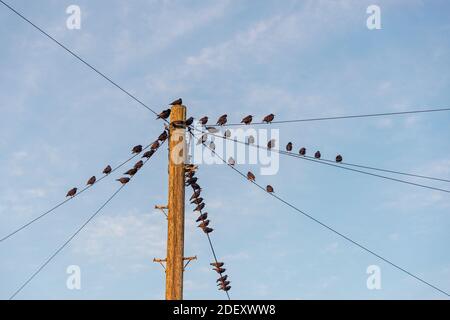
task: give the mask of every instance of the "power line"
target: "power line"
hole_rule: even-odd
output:
[[[70,54],[107,81],[127,95],[143,107],[147,109],[156,115],[158,115],[158,113],[148,106],[143,102],[128,91],[126,90],[110,78],[96,68],[67,47],[53,37],[48,33],[27,18],[22,14],[8,4],[2,0],[0,0],[0,4],[1,3],[10,10],[41,33],[54,42]],[[163,120],[167,122],[164,118]]]
[[[361,170],[346,167],[339,165],[321,161],[316,159],[313,159],[309,157],[303,157],[303,156],[288,152],[274,149],[270,149],[265,147],[253,144],[235,139],[231,139],[223,136],[210,133],[207,134],[237,143],[238,143],[272,152],[276,152],[285,155],[293,157],[334,167],[371,176],[380,178],[392,181],[401,183],[415,186],[441,192],[450,193],[450,190],[439,188],[417,183],[412,182],[405,180],[395,178],[381,175]],[[190,127],[195,130],[202,133],[204,132],[194,127]]]
[[[368,114],[351,115],[335,116],[331,116],[310,118],[287,120],[272,121],[271,124],[281,124],[290,123],[307,122],[324,121],[329,120],[333,120],[352,119],[357,118],[380,117],[385,116],[404,115],[411,114],[428,113],[437,112],[450,111],[450,108],[438,108],[436,109],[414,110],[409,111],[397,112],[391,112]],[[241,123],[227,123],[222,126],[246,126],[245,124]],[[267,122],[254,122],[249,125],[267,125]],[[208,125],[212,127],[216,127],[219,125]]]
[[[125,186],[127,184],[122,184],[100,207],[100,208],[93,213],[65,242],[36,270],[13,294],[9,299],[10,301],[25,288],[42,270],[60,253],[94,218]],[[145,165],[150,159],[146,159],[143,164]],[[135,176],[130,176],[130,182],[134,177]]]
[[[251,181],[253,184],[265,192],[265,193],[270,195],[296,211],[301,214],[344,239],[348,241],[362,249],[401,271],[426,285],[432,288],[449,297],[450,297],[450,294],[436,286],[419,277],[402,267],[401,267],[393,262],[370,249],[340,232],[307,213],[301,210],[294,205],[278,196],[273,193],[268,193],[265,188],[254,181]],[[247,180],[247,176],[239,170],[229,164],[221,157],[214,152],[214,155],[218,157],[225,164]],[[210,147],[203,143],[204,146],[213,151]]]
[[[31,225],[60,207],[92,187],[104,179],[129,162],[139,154],[135,154],[120,164],[116,167],[108,174],[106,174],[97,180],[93,185],[89,185],[84,188],[77,193],[72,197],[66,199],[40,215],[16,229],[7,235],[0,239],[0,242],[2,242]],[[143,151],[147,149],[151,145],[147,145],[143,150]]]

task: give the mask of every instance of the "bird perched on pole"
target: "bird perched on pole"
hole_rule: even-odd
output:
[[[131,169],[124,173],[126,175],[133,176],[137,173],[138,169],[134,168]]]
[[[195,204],[198,205],[202,203],[204,199],[201,197],[197,198],[196,198],[191,201],[191,204]]]
[[[314,155],[314,156],[316,159],[320,159],[321,158],[321,154],[320,151],[317,151]]]
[[[208,216],[208,213],[206,212],[202,214],[197,218],[196,222],[198,222],[206,220]]]
[[[164,110],[158,115],[156,119],[166,119],[170,116],[171,110],[172,109],[168,109]]]
[[[143,149],[142,145],[136,145],[138,146],[134,146],[132,149],[132,154],[137,154],[141,153]]]
[[[96,177],[94,176],[93,176],[87,181],[87,185],[93,185],[96,181]]]
[[[142,158],[147,158],[147,159],[151,158],[151,157],[155,152],[155,150],[153,149],[148,151],[147,151],[143,154]]]
[[[192,183],[191,186],[194,191],[199,190],[202,188],[196,183]]]
[[[217,121],[216,125],[222,126],[226,124],[227,122],[227,114],[223,114],[225,115],[220,116],[218,120]]]
[[[157,150],[160,146],[160,144],[158,140],[154,142],[153,142],[151,146],[151,150]]]
[[[173,106],[174,105],[182,105],[182,99],[180,98],[176,100],[169,104]]]
[[[255,181],[256,177],[255,176],[252,172],[248,171],[247,175],[247,179],[251,181]]]
[[[141,160],[139,160],[134,166],[134,168],[138,170],[142,168],[144,164],[145,163]]]
[[[343,161],[343,157],[341,155],[337,155],[335,160],[336,160],[337,163],[341,163]]]
[[[74,197],[76,194],[77,190],[76,186],[75,188],[73,188],[70,190],[68,192],[66,196],[67,197]]]
[[[192,200],[199,197],[201,193],[201,190],[198,190],[194,192],[191,197],[190,200]]]
[[[302,147],[299,151],[299,154],[303,156],[307,155],[306,154],[306,148]]]
[[[286,150],[289,152],[291,152],[293,148],[293,146],[292,142],[289,142],[286,146]]]
[[[228,275],[225,275],[216,280],[216,282],[223,282],[227,280],[228,279]]]
[[[123,185],[127,184],[130,180],[130,178],[126,177],[122,177],[118,179],[115,180],[118,181]]]
[[[107,175],[111,173],[112,169],[110,165],[108,165],[103,171],[103,173]]]
[[[187,180],[186,181],[185,185],[187,186],[192,185],[192,184],[197,182],[198,180],[198,178],[197,177],[193,177]]]
[[[274,114],[270,114],[266,116],[265,116],[263,120],[263,122],[270,123],[274,120],[275,115]]]
[[[247,115],[249,116],[244,117],[241,122],[242,123],[246,124],[244,125],[249,125],[252,121],[253,117],[252,115]]]
[[[274,188],[270,185],[267,185],[266,187],[266,191],[269,193],[273,193],[274,192]]]
[[[199,123],[202,125],[206,125],[209,119],[207,116],[205,116],[199,119]]]

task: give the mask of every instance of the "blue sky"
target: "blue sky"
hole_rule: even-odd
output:
[[[330,1],[217,1],[32,1],[9,1],[15,8],[156,110],[162,110],[167,102],[181,96],[193,117],[207,115],[214,119],[226,112],[234,123],[249,113],[261,117],[272,112],[280,119],[395,111],[449,106],[450,26],[448,1]],[[106,164],[116,165],[127,158],[132,145],[150,143],[162,130],[162,125],[147,111],[0,5],[0,138],[0,234],[4,235],[64,199],[67,189],[83,185],[92,174],[99,174]],[[215,231],[212,236],[218,254],[226,263],[232,283],[231,297],[240,299],[442,299],[443,295],[407,276],[305,218],[265,194],[222,165],[202,166],[198,174]],[[282,158],[277,175],[256,177],[264,185],[270,183],[281,197],[446,291],[450,291],[449,217],[450,201],[447,194],[383,180],[291,158]],[[165,256],[166,219],[152,208],[165,203],[167,195],[167,166],[165,150],[160,151],[128,187],[17,297],[27,299],[160,299],[164,297],[164,272],[152,259]],[[281,144],[291,141],[330,158],[339,152],[350,162],[447,178],[450,174],[450,148],[449,113],[278,125]],[[0,244],[0,298],[6,298],[118,187],[111,177],[13,238]],[[186,255],[198,255],[185,274],[185,299],[221,299],[225,296],[214,288],[216,276],[208,267],[212,260],[207,241],[194,224],[194,214],[186,210]],[[65,9],[72,4],[82,7],[82,30],[67,30]],[[382,29],[369,31],[366,26],[366,7],[372,3],[381,6]],[[382,275],[382,290],[366,289],[366,267],[378,264]],[[82,290],[66,289],[66,267],[80,265]],[[257,171],[257,166],[241,165],[238,169]],[[432,185],[449,189],[446,183]]]

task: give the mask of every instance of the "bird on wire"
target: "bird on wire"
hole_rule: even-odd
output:
[[[209,144],[209,148],[213,153],[215,150],[216,146],[214,142],[212,140]]]
[[[236,162],[231,156],[228,160],[228,164],[231,166],[235,166]]]
[[[151,150],[157,150],[160,146],[160,144],[158,140],[154,142],[153,142],[151,146]]]
[[[207,133],[205,133],[198,139],[197,144],[198,145],[202,144],[206,142],[208,137]]]
[[[70,189],[67,194],[66,197],[74,197],[76,194],[77,190],[76,186],[75,188]]]
[[[206,227],[202,229],[206,234],[208,234],[212,232],[213,232],[214,229],[207,227]]]
[[[263,122],[267,123],[271,123],[274,119],[275,115],[274,114],[270,114],[268,115],[263,118]]]
[[[118,179],[115,180],[118,181],[123,185],[127,184],[130,180],[130,178],[126,177],[122,177]]]
[[[256,178],[254,174],[252,172],[248,171],[247,175],[247,179],[250,181],[253,181],[254,182]]]
[[[222,281],[216,285],[219,286],[225,287],[228,286],[231,282],[232,281]]]
[[[275,139],[271,139],[269,142],[268,140],[267,147],[269,150],[275,147],[276,142]]]
[[[204,228],[208,226],[210,222],[210,220],[205,220],[201,222],[198,226],[198,227],[203,229]]]
[[[141,160],[139,160],[134,166],[134,168],[138,170],[142,168],[144,164],[145,163]]]
[[[124,173],[126,175],[133,176],[137,173],[138,169],[134,168],[131,169]]]
[[[227,122],[227,114],[223,114],[225,115],[220,116],[218,120],[217,121],[216,125],[222,126],[226,124]]]
[[[228,275],[225,275],[216,280],[216,282],[223,282],[227,280],[228,279]]]
[[[186,179],[189,179],[195,176],[195,171],[188,171],[185,175]]]
[[[253,119],[253,116],[251,115],[247,115],[249,116],[244,117],[241,122],[242,123],[244,123],[246,125],[252,124],[251,123]]]
[[[197,182],[198,180],[198,178],[197,177],[193,177],[187,180],[186,181],[185,185],[187,186],[192,185],[192,184]]]
[[[205,116],[199,119],[199,123],[202,125],[206,125],[209,119],[207,116]]]
[[[223,262],[214,262],[209,264],[212,266],[218,268],[223,267],[225,263]]]
[[[225,272],[227,270],[224,268],[220,268],[217,267],[213,268],[213,270],[220,274]]]
[[[143,149],[142,145],[136,145],[138,146],[134,146],[132,149],[132,154],[137,154],[141,153]]]
[[[273,193],[274,192],[274,188],[270,185],[267,185],[266,187],[266,191],[269,193]]]
[[[201,190],[201,188],[197,183],[193,183],[192,185],[191,183],[191,186],[194,191],[199,190]]]
[[[335,160],[337,163],[341,163],[343,161],[343,157],[341,155],[337,155]]]
[[[198,222],[206,220],[208,216],[208,213],[206,212],[202,214],[197,218],[196,222]]]
[[[292,142],[289,142],[286,146],[286,151],[291,152],[293,148],[293,146]]]
[[[194,121],[194,118],[193,117],[189,117],[185,122],[185,124],[187,127],[192,125]]]
[[[190,200],[192,200],[199,197],[201,193],[201,190],[198,190],[194,192],[191,197]]]
[[[219,290],[224,290],[222,291],[228,292],[231,288],[231,286],[229,286],[221,287],[223,286],[219,287]]]
[[[314,156],[316,159],[320,159],[321,158],[321,154],[320,151],[317,151],[314,155]]]
[[[167,131],[164,130],[160,135],[159,134],[158,140],[162,142],[166,140],[168,138],[168,134]]]
[[[250,144],[254,144],[255,142],[255,138],[251,135],[250,135],[247,140],[247,143]]]
[[[215,127],[205,127],[205,128],[209,133],[214,134],[220,132],[218,131],[220,130]]]
[[[157,119],[162,119],[166,120],[170,115],[171,113],[171,109],[167,109],[163,111],[157,116],[156,120]]]
[[[202,203],[204,199],[201,197],[197,198],[196,198],[191,201],[191,204],[195,204],[198,205]]]
[[[180,98],[176,100],[169,104],[173,106],[174,105],[182,105],[182,99]]]
[[[194,211],[201,211],[203,208],[204,210],[205,204],[206,203],[201,203],[192,211],[196,212]]]
[[[93,176],[88,180],[86,185],[93,185],[96,181],[96,177],[94,176]]]
[[[224,133],[224,138],[230,138],[231,136],[231,132],[228,128]]]
[[[148,151],[147,151],[143,154],[142,158],[146,158],[148,159],[152,157],[155,152],[155,150],[153,149]]]
[[[306,148],[302,147],[299,151],[299,154],[303,156],[307,155],[306,154]]]
[[[107,175],[111,173],[112,169],[110,165],[107,165],[103,171],[104,172],[102,173]]]

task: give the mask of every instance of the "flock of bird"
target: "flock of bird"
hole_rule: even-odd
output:
[[[208,218],[208,213],[203,211],[205,204],[204,200],[201,196],[202,189],[198,183],[198,179],[195,175],[196,171],[195,167],[192,165],[186,165],[185,184],[186,186],[190,186],[194,192],[190,198],[191,204],[196,205],[194,212],[199,212],[200,214],[196,220],[199,224],[198,227],[206,234],[212,233],[214,229],[210,227],[209,228],[210,222]],[[227,280],[229,275],[223,275],[227,269],[223,268],[225,262],[217,262],[217,261],[210,264],[214,267],[213,270],[217,272],[220,276],[217,281],[218,285],[218,289],[226,292],[231,289],[230,283],[231,282]]]
[[[150,146],[150,150],[145,152],[142,157],[147,159],[151,158],[158,149],[163,142],[168,139],[168,134],[165,129],[154,142]],[[140,160],[134,164],[134,166],[124,173],[125,176],[115,180],[123,185],[127,184],[134,175],[142,168],[144,164],[144,160]],[[137,145],[132,148],[131,152],[136,155],[141,153],[144,149],[142,145]],[[73,197],[77,194],[78,188],[74,187],[68,191],[66,197]],[[87,186],[89,187],[93,185],[97,182],[96,176],[92,176],[87,182]],[[109,175],[113,171],[111,166],[107,165],[102,173],[105,175]]]

